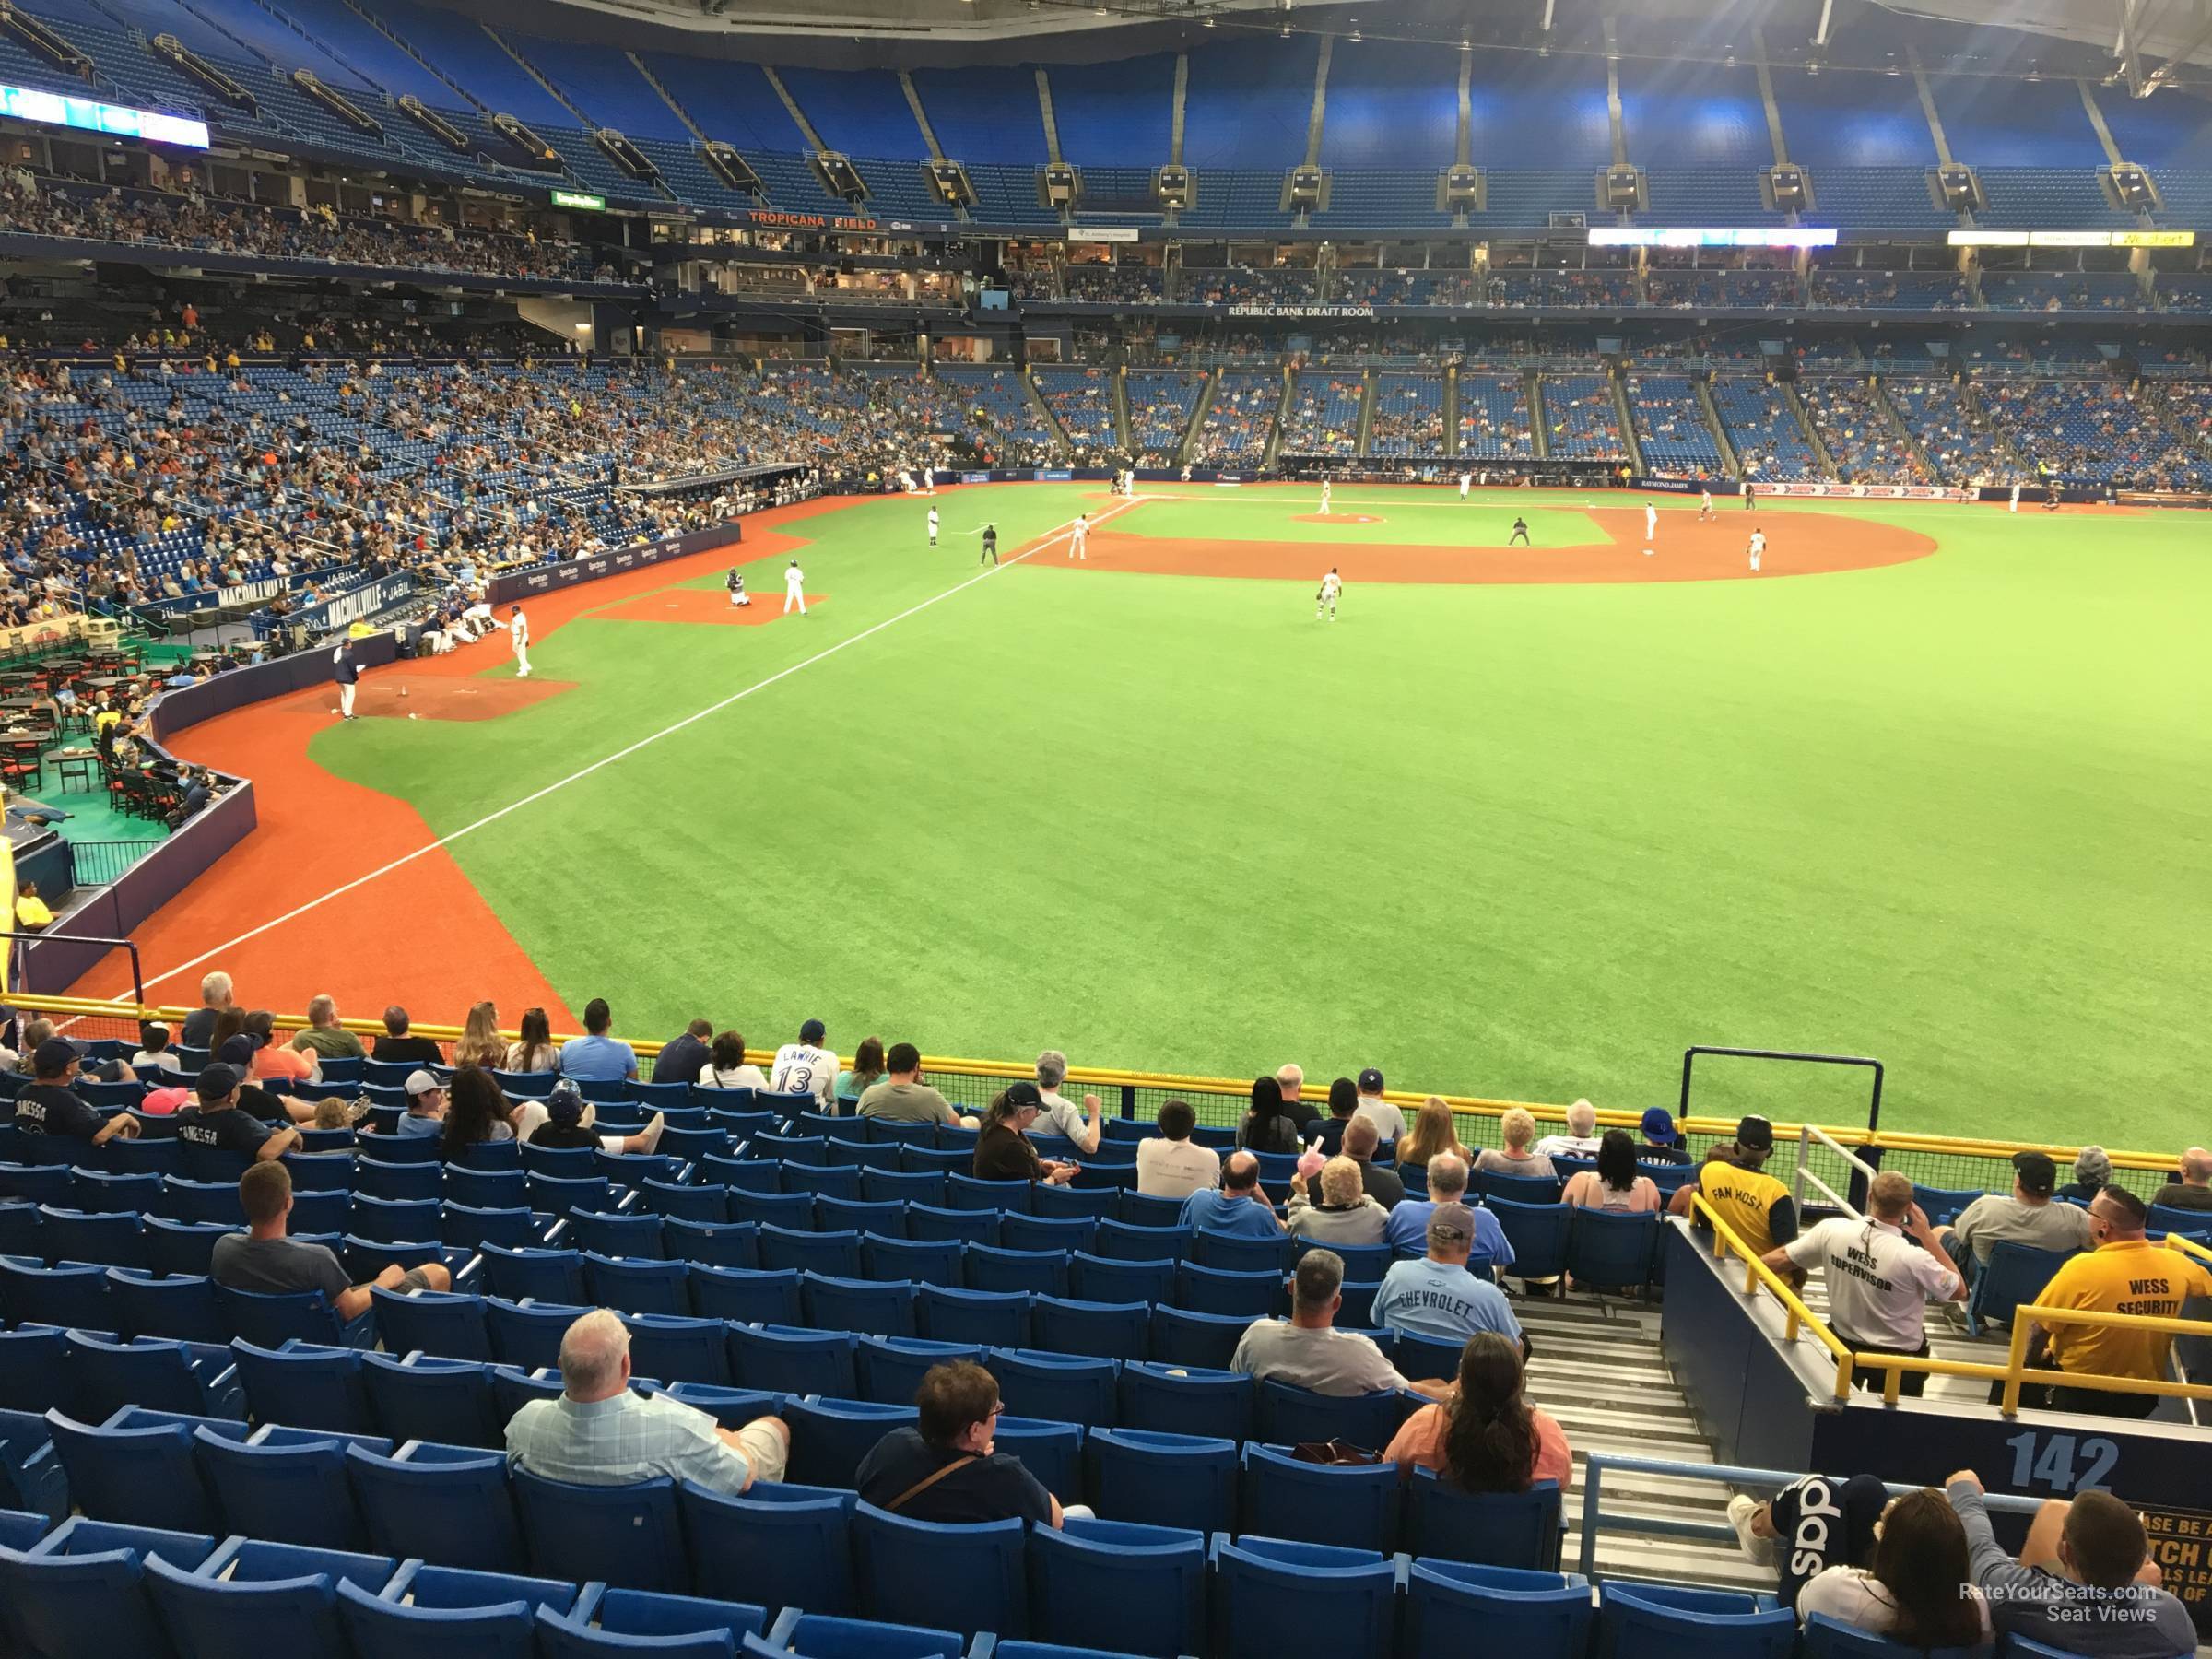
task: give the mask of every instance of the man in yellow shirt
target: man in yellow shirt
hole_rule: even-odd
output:
[[[2187,1298],[2212,1294],[2212,1268],[2197,1258],[2149,1241],[2146,1235],[2147,1209],[2141,1199],[2122,1188],[2107,1184],[2093,1200],[2089,1212],[2096,1249],[2067,1260],[2035,1300],[2042,1306],[2169,1318],[2178,1317]],[[2171,1335],[2140,1328],[2065,1324],[2036,1327],[2030,1334],[2027,1363],[2073,1373],[2166,1380]],[[2048,1404],[2052,1409],[2137,1418],[2155,1412],[2160,1396],[2052,1386]]]
[[[1773,1127],[1766,1117],[1755,1114],[1741,1118],[1734,1145],[1713,1147],[1693,1182],[1683,1184],[1668,1203],[1671,1214],[1693,1217],[1692,1193],[1701,1196],[1755,1256],[1763,1256],[1796,1240],[1799,1231],[1794,1199],[1787,1185],[1764,1172],[1764,1166],[1773,1150]],[[1803,1269],[1788,1269],[1798,1283],[1803,1283]]]
[[[53,913],[41,899],[36,882],[22,883],[16,904],[16,920],[18,930],[35,932],[51,925],[53,920]]]

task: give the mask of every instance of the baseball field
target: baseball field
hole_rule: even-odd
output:
[[[1024,1058],[1049,1042],[1078,1064],[1244,1076],[1293,1057],[1323,1079],[1376,1063],[1394,1087],[1626,1107],[1672,1100],[1687,1043],[1869,1053],[1888,1065],[1885,1125],[2166,1148],[2201,1139],[2212,969],[2212,559],[2195,515],[1894,503],[1724,503],[1706,524],[1692,500],[1662,498],[1648,556],[1638,496],[1339,486],[1324,520],[1312,487],[1150,486],[1132,502],[1079,483],[947,490],[934,550],[918,499],[822,502],[751,520],[741,556],[755,605],[733,610],[714,555],[532,602],[534,676],[519,682],[502,638],[368,677],[358,723],[335,723],[321,693],[225,717],[183,738],[183,752],[254,776],[264,828],[143,937],[159,1000],[187,1000],[203,964],[231,968],[248,1003],[294,1010],[315,990],[452,1021],[476,995],[567,1013],[606,994],[624,1033],[663,1038],[700,1013],[771,1045],[818,1016],[841,1053],[870,1031],[941,1054]],[[1863,1122],[1862,1078],[1719,1071],[1704,1108]],[[1333,565],[1345,583],[1335,620],[1315,619],[1316,588]],[[809,613],[782,615],[785,567],[800,560]],[[1072,560],[1064,527],[1090,514],[1087,559]],[[1769,543],[1756,577],[1744,555],[1754,524]],[[978,563],[986,522],[1005,562]]]

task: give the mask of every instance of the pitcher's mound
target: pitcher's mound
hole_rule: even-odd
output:
[[[594,613],[594,618],[744,626],[757,626],[775,621],[784,614],[782,592],[758,594],[748,606],[732,606],[725,590],[683,588],[645,594]],[[827,597],[809,592],[805,600],[810,611]],[[801,613],[794,611],[790,614],[795,621]]]

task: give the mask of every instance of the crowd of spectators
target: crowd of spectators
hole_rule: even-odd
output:
[[[1879,402],[1881,394],[1863,380],[1837,375],[1804,377],[1797,382],[1799,395],[1839,474],[1846,483],[1912,485],[1935,482],[1926,465],[1887,416]]]
[[[1207,408],[1194,449],[1194,460],[1200,465],[1248,466],[1258,465],[1273,430],[1284,391],[1280,377],[1272,374],[1232,371],[1219,375],[1212,402]]]

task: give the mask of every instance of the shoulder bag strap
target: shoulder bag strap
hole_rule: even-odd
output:
[[[962,1467],[978,1460],[972,1453],[957,1459],[942,1466],[907,1489],[883,1507],[888,1512],[897,1512],[911,1500],[942,1479]]]

